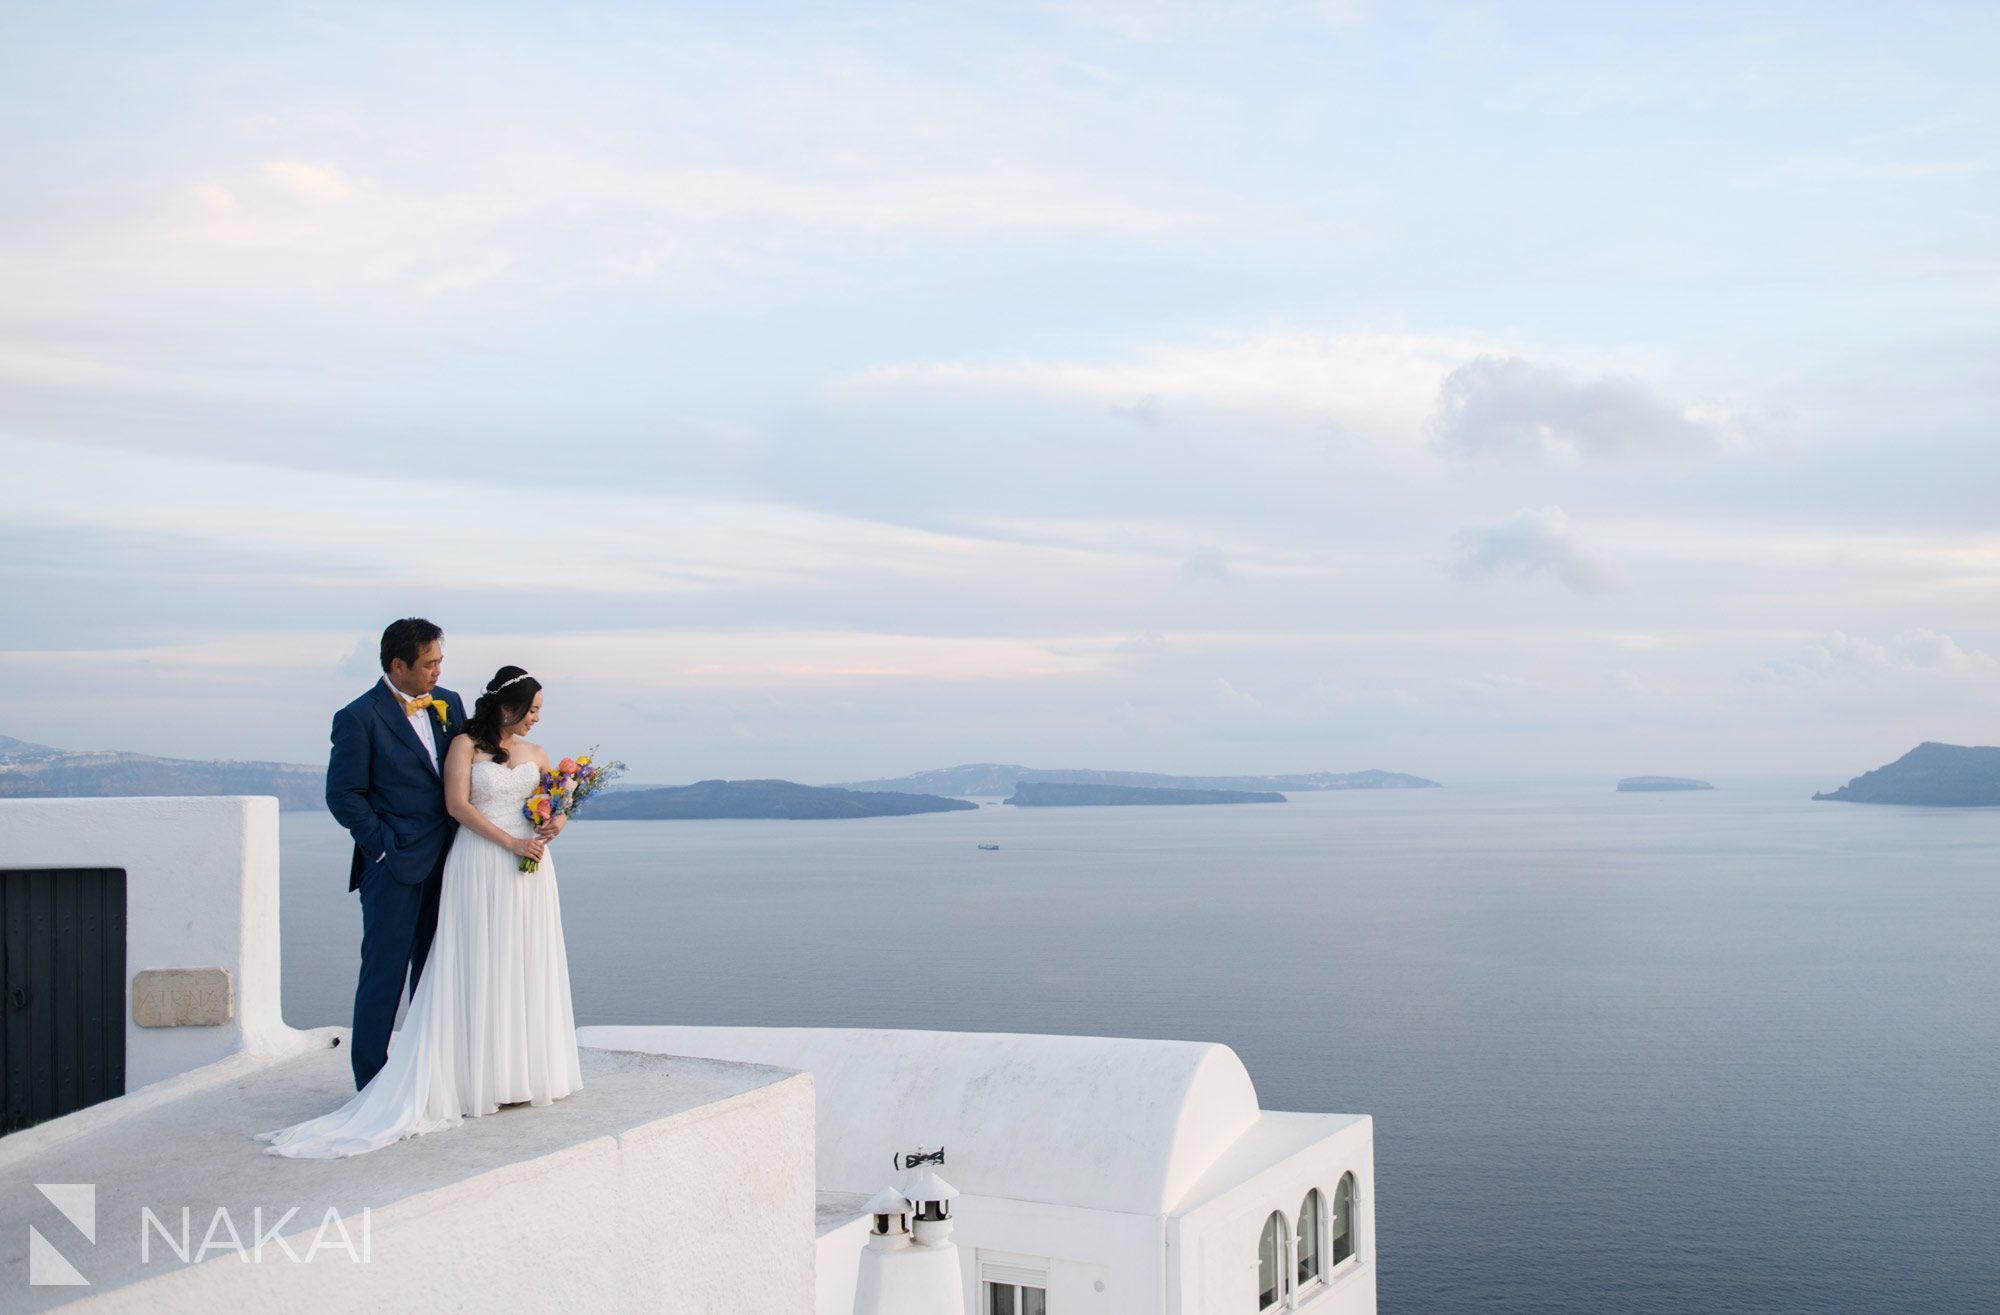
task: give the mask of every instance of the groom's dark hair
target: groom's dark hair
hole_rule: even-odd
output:
[[[409,617],[392,622],[383,632],[380,645],[380,665],[386,675],[390,670],[392,660],[399,659],[409,666],[414,666],[422,650],[429,644],[442,638],[443,632],[439,626],[423,618]]]

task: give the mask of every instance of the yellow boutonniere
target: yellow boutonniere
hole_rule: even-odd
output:
[[[447,704],[444,700],[434,698],[430,701],[432,711],[436,716],[441,729],[448,727],[448,719],[449,709]]]

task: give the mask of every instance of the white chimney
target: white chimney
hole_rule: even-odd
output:
[[[891,1249],[908,1245],[909,1235],[908,1217],[913,1211],[912,1204],[893,1187],[885,1187],[868,1202],[864,1211],[873,1217],[869,1245],[878,1249]]]
[[[908,1193],[917,1207],[914,1234],[917,1245],[951,1246],[950,1237],[952,1230],[948,1202],[959,1195],[958,1191],[929,1168]]]
[[[907,1197],[893,1187],[885,1187],[864,1207],[872,1219],[868,1242],[861,1254],[854,1308],[855,1315],[965,1315],[964,1282],[958,1251],[950,1236],[952,1227],[947,1202],[960,1194],[932,1171],[926,1171]],[[906,1224],[914,1204],[914,1236]]]

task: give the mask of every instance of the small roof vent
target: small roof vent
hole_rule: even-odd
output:
[[[864,1206],[864,1212],[873,1215],[887,1215],[908,1214],[912,1212],[912,1203],[893,1186],[887,1186],[880,1191]]]

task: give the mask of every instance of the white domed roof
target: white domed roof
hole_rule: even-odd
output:
[[[1239,1058],[1227,1047],[1215,1043],[1021,1034],[845,1029],[598,1026],[580,1030],[587,1045],[761,1063],[813,1072],[817,1093],[818,1181],[822,1190],[871,1192],[895,1171],[893,1157],[919,1147],[946,1147],[946,1168],[961,1192],[1143,1214],[1164,1214],[1259,1115],[1255,1090]]]

